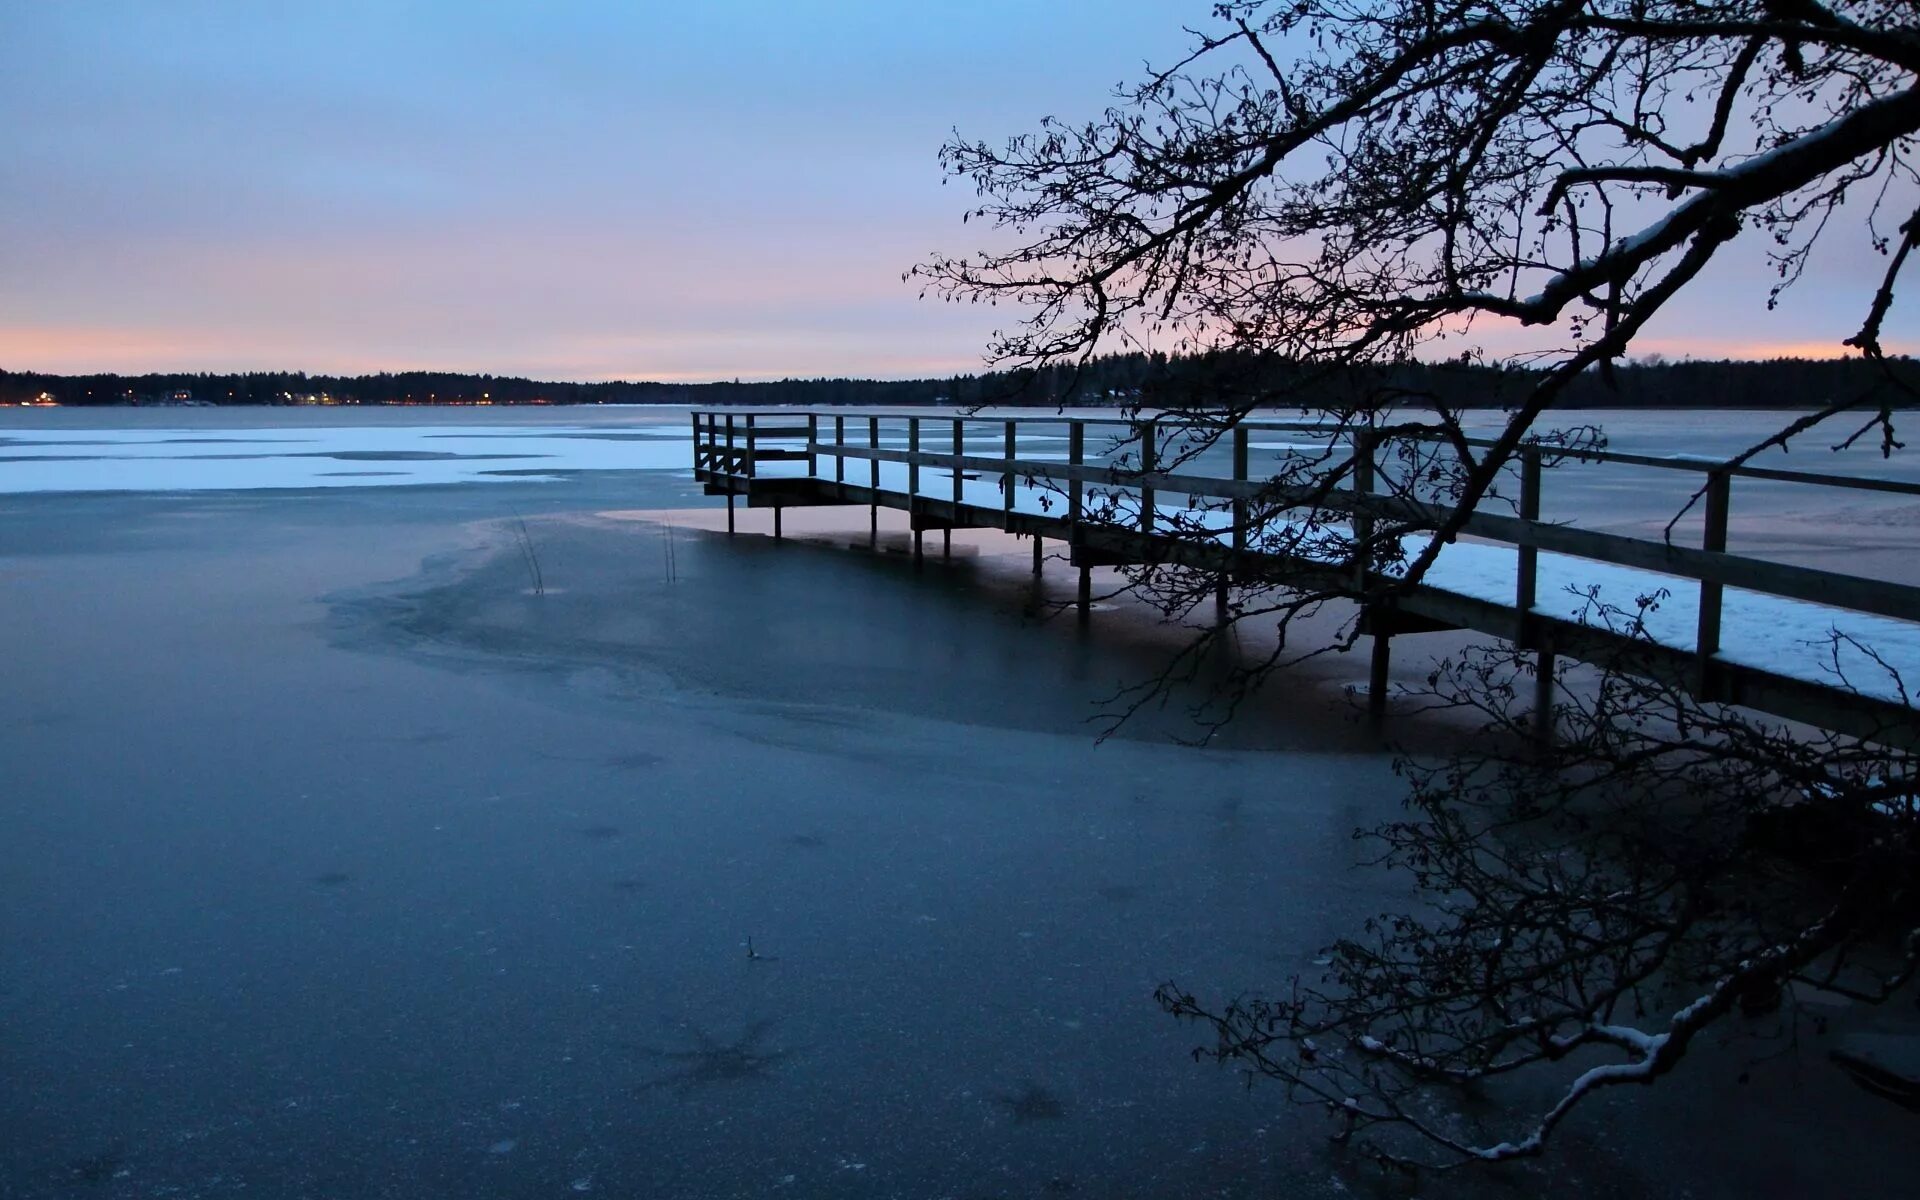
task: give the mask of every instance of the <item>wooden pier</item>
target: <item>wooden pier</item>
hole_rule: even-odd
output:
[[[1291,583],[1360,600],[1378,596],[1394,579],[1361,566],[1262,550],[1259,523],[1288,500],[1345,514],[1362,542],[1374,521],[1436,524],[1443,510],[1373,491],[1389,445],[1364,440],[1341,451],[1353,464],[1353,488],[1298,488],[1286,495],[1250,472],[1253,436],[1326,437],[1322,426],[1288,421],[1244,421],[1222,435],[1215,457],[1231,462],[1225,475],[1158,469],[1165,431],[1157,420],[1039,414],[953,416],[888,412],[703,410],[693,413],[694,470],[708,494],[727,497],[729,533],[735,529],[735,502],[770,510],[776,538],[787,506],[867,505],[875,537],[880,507],[907,513],[918,564],[926,533],[985,527],[1034,538],[1034,572],[1042,571],[1044,542],[1060,542],[1077,571],[1079,613],[1087,618],[1093,567],[1162,564],[1195,568],[1235,580]],[[1424,580],[1362,610],[1362,630],[1372,637],[1369,704],[1380,713],[1386,693],[1391,638],[1405,633],[1466,629],[1496,636],[1541,655],[1536,712],[1551,713],[1554,656],[1596,663],[1629,662],[1636,671],[1681,683],[1696,696],[1879,742],[1920,746],[1920,716],[1900,689],[1864,687],[1821,670],[1804,645],[1756,648],[1750,636],[1733,655],[1724,639],[1729,590],[1793,621],[1864,621],[1872,633],[1914,647],[1911,682],[1920,687],[1920,588],[1763,560],[1726,551],[1733,481],[1741,478],[1920,497],[1920,484],[1599,451],[1580,452],[1581,460],[1693,473],[1705,493],[1698,547],[1590,530],[1541,520],[1542,449],[1526,447],[1518,454],[1513,514],[1475,511],[1461,531],[1471,542],[1445,547]],[[1693,602],[1685,635],[1638,637],[1542,607],[1542,581],[1565,578],[1583,563]],[[1471,554],[1491,566],[1500,586],[1439,569]],[[1129,462],[1103,462],[1094,440],[1126,439]],[[1218,534],[1195,533],[1195,516],[1209,517]]]

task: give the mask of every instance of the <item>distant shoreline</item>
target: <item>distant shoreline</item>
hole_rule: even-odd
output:
[[[1172,407],[1184,399],[1217,406],[1244,403],[1248,397],[1289,396],[1279,412],[1337,406],[1370,396],[1397,395],[1411,406],[1428,401],[1462,409],[1502,409],[1522,401],[1539,373],[1457,363],[1408,362],[1357,367],[1331,374],[1289,362],[1225,354],[1189,359],[1134,353],[1102,357],[1077,366],[900,380],[825,378],[694,383],[544,381],[479,373],[411,372],[348,376],[280,372],[97,374],[68,375],[0,370],[0,406],[121,407],[630,407],[1057,408]],[[1570,385],[1555,409],[1793,410],[1823,407],[1845,397],[1864,405],[1910,408],[1920,405],[1920,364],[1911,358],[1742,361],[1665,361],[1656,357],[1589,372]]]
[[[899,409],[939,409],[957,411],[1012,409],[1057,410],[1064,413],[1110,411],[1125,402],[1071,404],[994,401],[981,404],[928,402],[897,404],[857,401],[798,401],[784,402],[675,400],[647,401],[483,402],[441,401],[419,403],[357,402],[313,405],[236,402],[187,405],[177,404],[0,402],[0,410],[176,411],[247,410],[331,411],[429,409],[496,409],[520,411],[551,409],[687,409],[842,408],[852,411]],[[1606,411],[1691,412],[1720,411],[1811,412],[1828,406],[1818,401],[1767,404],[1748,399],[1722,401],[1629,403],[1602,398],[1589,402],[1555,405],[1554,411]],[[1298,404],[1256,405],[1254,410],[1297,415],[1303,408]],[[1502,404],[1449,402],[1451,407],[1472,411],[1498,411]],[[1896,411],[1920,410],[1920,399],[1904,399],[1887,404]]]

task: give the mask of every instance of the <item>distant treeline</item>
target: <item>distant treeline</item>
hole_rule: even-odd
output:
[[[1453,363],[1409,363],[1352,370],[1333,376],[1307,372],[1294,364],[1221,355],[1185,359],[1137,353],[1102,357],[1080,368],[976,374],[914,380],[816,379],[704,383],[624,382],[570,383],[478,374],[410,372],[347,376],[278,372],[58,375],[0,370],[0,403],[281,405],[290,404],[658,404],[700,406],[841,405],[867,407],[994,404],[1031,406],[1143,404],[1267,397],[1280,408],[1351,402],[1363,397],[1435,398],[1459,407],[1498,407],[1514,402],[1533,380],[1527,371]],[[1572,389],[1563,407],[1650,408],[1793,408],[1886,391],[1886,368],[1863,359],[1767,361],[1641,361],[1587,374]],[[1920,383],[1914,359],[1898,359],[1890,366],[1910,384]]]

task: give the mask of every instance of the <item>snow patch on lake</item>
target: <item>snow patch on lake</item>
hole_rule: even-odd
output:
[[[555,480],[562,472],[612,470],[687,470],[691,463],[690,434],[683,430],[648,430],[642,439],[631,429],[562,426],[547,428],[425,426],[277,429],[72,430],[10,431],[0,437],[0,493],[297,489]]]

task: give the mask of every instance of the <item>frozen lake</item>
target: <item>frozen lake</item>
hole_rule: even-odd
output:
[[[1376,1190],[1375,1176],[1330,1150],[1319,1115],[1186,1057],[1197,1035],[1158,1014],[1149,993],[1168,977],[1213,994],[1280,985],[1330,938],[1401,899],[1392,881],[1356,868],[1350,830],[1399,811],[1382,746],[1339,707],[1346,662],[1308,670],[1211,750],[1171,744],[1172,714],[1097,746],[1084,719],[1113,687],[1150,669],[1165,640],[1114,613],[1087,635],[1034,618],[1021,555],[978,552],[916,576],[898,559],[699,532],[683,411],[0,411],[0,765],[0,1197],[775,1196],[1327,1196]],[[1885,1161],[1834,1152],[1844,1137],[1897,1147],[1911,1118],[1843,1083],[1816,1055],[1753,1067],[1757,1087],[1734,1084],[1744,1053],[1709,1050],[1693,1083],[1608,1099],[1577,1117],[1553,1166],[1503,1175],[1519,1192],[1643,1196],[1875,1191]],[[1831,556],[1834,515],[1757,507],[1750,536],[1781,555]],[[1869,505],[1846,526],[1852,562],[1913,560],[1909,510]],[[1695,414],[1640,419],[1630,436],[1712,453],[1745,434]],[[1589,514],[1610,525],[1664,519],[1644,490],[1629,489]],[[1430,1183],[1421,1195],[1474,1194],[1484,1181]]]
[[[310,489],[552,481],[590,471],[685,470],[692,464],[686,409],[608,408],[186,409],[0,409],[0,495],[43,492]],[[1920,584],[1920,500],[1743,478],[1734,486],[1730,551]],[[1695,473],[1614,464],[1565,463],[1546,474],[1543,518],[1655,538],[1699,483]],[[1789,418],[1771,412],[1601,412],[1569,413],[1561,424],[1593,423],[1605,429],[1609,448],[1634,454],[1727,457]],[[1920,454],[1883,458],[1873,437],[1837,454],[1831,447],[1852,427],[1838,424],[1797,438],[1791,452],[1773,449],[1753,460],[1755,465],[1920,482]],[[1253,469],[1314,444],[1295,435],[1263,433],[1254,439]],[[1022,456],[1064,458],[1064,426],[1055,446],[1028,433]],[[946,421],[932,420],[926,426],[926,447],[942,449]],[[1228,474],[1222,450],[1193,468]],[[1677,538],[1697,537],[1697,512],[1678,528]],[[1498,414],[1474,416],[1473,426],[1491,431]],[[974,438],[992,434],[991,421],[975,426]],[[1089,436],[1089,452],[1099,455],[1100,438]],[[992,454],[990,438],[972,447]]]

